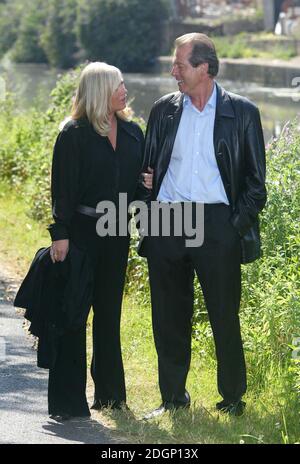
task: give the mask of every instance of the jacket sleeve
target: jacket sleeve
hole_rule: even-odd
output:
[[[78,129],[69,127],[66,131],[65,128],[58,136],[54,148],[52,166],[51,186],[52,208],[54,223],[49,225],[48,228],[52,241],[69,238],[69,228],[72,217],[79,203],[79,185],[80,163],[78,138],[76,135]]]
[[[147,168],[144,167],[144,152],[145,140],[143,132],[139,127],[139,131],[138,135],[140,143],[140,147],[141,153],[140,152],[141,160],[141,168],[138,180],[136,191],[134,196],[134,200],[139,200],[143,201],[147,196],[149,191],[143,184],[144,179],[142,175],[143,172],[147,172]]]
[[[155,103],[150,113],[149,119],[147,125],[144,146],[144,152],[142,168],[142,172],[147,172],[147,168],[150,167],[154,169],[156,157],[157,157],[158,139],[158,123],[159,119],[157,114],[157,108]],[[142,185],[142,176],[140,176],[139,185],[139,198],[137,199],[147,202],[151,201],[153,189],[151,191]],[[153,184],[154,184],[155,174],[156,174],[154,170]]]
[[[266,202],[267,194],[265,184],[266,163],[265,160],[265,147],[259,111],[253,104],[247,111],[248,115],[246,122],[244,144],[245,166],[245,183],[240,195],[237,200],[236,208],[231,219],[232,224],[236,227],[242,237],[246,233],[256,220],[258,214],[263,208]]]

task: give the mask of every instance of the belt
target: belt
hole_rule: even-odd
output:
[[[85,215],[96,218],[99,218],[105,214],[103,213],[97,213],[95,208],[94,208],[87,206],[82,205],[78,205],[77,209],[75,210],[78,212]]]
[[[76,211],[82,214],[95,218],[99,218],[105,214],[106,213],[97,213],[95,208],[83,205],[78,205]],[[215,203],[211,204],[204,204],[204,208],[207,209],[224,207],[228,208],[230,206],[223,203]],[[161,204],[165,204],[167,203],[171,205],[174,203],[166,202],[160,202]],[[196,202],[192,202],[193,206],[197,204]],[[180,202],[182,206],[183,204],[184,206],[184,202]]]

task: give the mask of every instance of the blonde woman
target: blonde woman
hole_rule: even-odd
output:
[[[140,127],[129,119],[129,110],[126,106],[127,91],[120,70],[105,63],[95,62],[87,65],[82,72],[71,115],[58,136],[54,149],[52,172],[52,199],[54,223],[49,226],[52,243],[50,255],[53,263],[64,261],[68,253],[70,242],[86,252],[89,257],[93,274],[93,354],[91,371],[95,386],[94,404],[91,408],[100,409],[104,407],[121,408],[126,402],[125,384],[120,342],[120,323],[121,307],[129,245],[129,236],[98,236],[96,230],[97,215],[96,206],[100,201],[109,200],[117,204],[119,193],[127,193],[129,202],[135,199],[141,170],[144,138]],[[66,419],[72,416],[90,416],[85,392],[86,382],[86,332],[85,325],[64,335],[55,365],[49,372],[49,387],[48,391],[49,413],[55,420]],[[140,188],[150,188],[153,175],[149,174]]]

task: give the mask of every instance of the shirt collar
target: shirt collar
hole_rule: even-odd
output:
[[[210,108],[215,109],[216,107],[217,93],[216,84],[214,81],[214,86],[213,91],[203,111],[204,111],[208,108]],[[189,96],[185,94],[183,100],[183,107],[189,106],[193,106],[193,105]]]

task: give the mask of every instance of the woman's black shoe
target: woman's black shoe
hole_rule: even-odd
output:
[[[99,400],[95,400],[92,406],[91,405],[91,409],[96,410],[100,410],[104,409],[109,408],[113,410],[129,410],[129,409],[125,402],[110,401],[108,402],[102,402]]]
[[[58,422],[64,422],[73,419],[84,418],[88,419],[90,418],[90,414],[72,415],[66,413],[63,413],[59,414],[51,414],[49,415],[50,419],[54,420]]]
[[[233,402],[229,403],[224,400],[216,404],[216,409],[219,411],[235,416],[241,416],[244,412],[246,406],[245,402],[240,400],[236,402]]]
[[[58,422],[64,422],[71,419],[73,417],[67,414],[55,415],[51,414],[53,415],[48,416],[51,417],[49,418]]]

